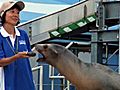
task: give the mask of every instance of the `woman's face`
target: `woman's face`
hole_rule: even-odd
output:
[[[5,23],[10,24],[14,26],[16,26],[16,25],[19,21],[19,13],[20,11],[16,8],[12,8],[14,9],[11,9],[6,12]]]

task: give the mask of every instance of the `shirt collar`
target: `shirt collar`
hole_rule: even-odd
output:
[[[7,32],[6,31],[3,26],[0,28],[1,29],[0,32],[3,37],[7,37],[11,35]],[[16,36],[20,36],[20,34],[19,30],[15,27]]]

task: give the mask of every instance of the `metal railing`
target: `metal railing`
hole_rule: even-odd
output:
[[[34,67],[32,68],[32,72],[34,72],[40,70],[40,75],[39,82],[39,90],[43,90],[43,66],[36,66],[38,67]],[[35,82],[35,86],[38,86],[36,83]]]

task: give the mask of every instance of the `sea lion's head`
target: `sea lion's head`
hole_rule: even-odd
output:
[[[50,62],[54,62],[55,63],[59,57],[60,53],[62,53],[63,49],[62,50],[63,46],[56,44],[37,44],[35,45],[35,49],[38,53],[42,54],[43,57],[38,59],[37,62],[46,62],[50,64],[52,63]]]

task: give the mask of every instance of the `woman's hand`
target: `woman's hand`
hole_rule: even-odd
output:
[[[32,52],[18,52],[16,55],[16,57],[21,58],[27,58],[36,56],[36,53]]]
[[[15,56],[18,58],[16,59],[23,58],[28,58],[30,57],[26,54],[29,52],[18,52]]]

